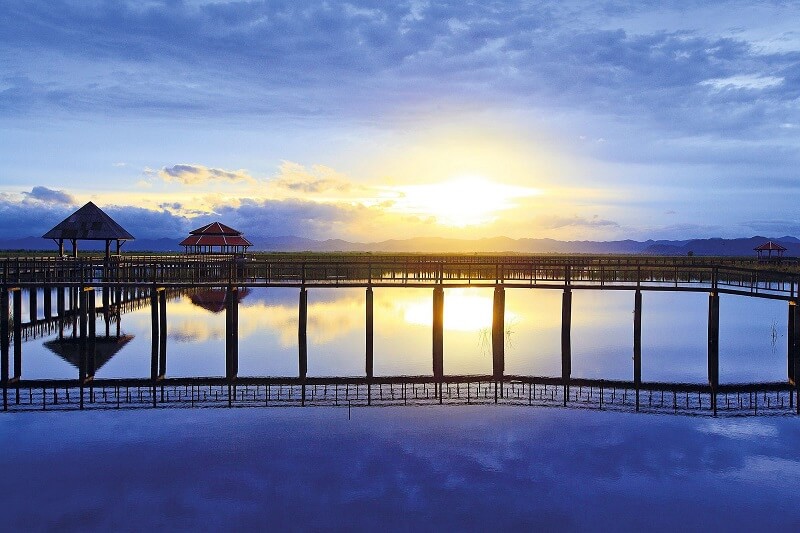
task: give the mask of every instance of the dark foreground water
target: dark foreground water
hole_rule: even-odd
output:
[[[522,530],[542,527],[551,530],[702,530],[707,529],[800,531],[797,481],[800,477],[800,422],[794,417],[719,419],[483,405],[475,407],[355,408],[349,421],[347,408],[299,408],[172,410],[11,414],[0,418],[2,529],[8,531],[105,531],[163,529],[238,530],[319,530]]]

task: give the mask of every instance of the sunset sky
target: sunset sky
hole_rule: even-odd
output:
[[[612,1],[494,2],[107,1],[52,1],[0,0],[0,238],[39,236],[85,202],[92,199],[138,238],[182,237],[188,230],[217,219],[252,236],[293,236],[368,241],[417,236],[588,239],[597,240],[800,235],[800,5],[788,2],[621,2]]]

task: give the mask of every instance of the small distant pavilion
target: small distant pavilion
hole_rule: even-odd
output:
[[[70,241],[72,248],[72,256],[77,258],[78,252],[77,240],[105,241],[105,257],[110,259],[111,251],[111,243],[116,241],[116,254],[120,253],[121,244],[129,240],[134,240],[134,237],[92,202],[90,201],[42,236],[47,239],[51,239],[58,244],[60,256],[64,257],[64,241]]]
[[[760,261],[769,261],[774,259],[778,260],[782,258],[784,253],[788,249],[785,247],[772,241],[767,241],[767,242],[753,249],[757,252],[759,262]],[[773,257],[773,251],[775,255]]]
[[[252,243],[243,236],[241,232],[218,222],[214,222],[200,228],[191,231],[189,236],[179,243],[184,247],[187,254],[236,254],[246,252],[248,247],[252,246]]]

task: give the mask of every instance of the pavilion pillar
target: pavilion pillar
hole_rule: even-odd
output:
[[[105,241],[105,258],[106,260],[110,260],[111,252],[111,240],[107,239]]]
[[[59,252],[59,257],[64,257],[64,252],[65,254],[64,247],[64,239],[60,239],[58,240]]]
[[[709,296],[708,325],[708,379],[711,390],[711,398],[712,408],[715,415],[717,409],[716,398],[719,381],[719,294],[712,291]]]
[[[78,257],[78,252],[77,239],[73,239],[71,240],[72,246],[72,251],[73,251],[72,255],[73,259]]]

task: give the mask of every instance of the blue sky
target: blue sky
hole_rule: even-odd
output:
[[[800,159],[800,6],[786,2],[546,2],[382,2],[26,1],[2,1],[0,30],[0,237],[42,234],[82,203],[93,199],[139,238],[176,237],[211,220],[220,220],[256,237],[287,235],[367,241],[414,236],[520,237],[603,240],[800,234],[796,205]]]

